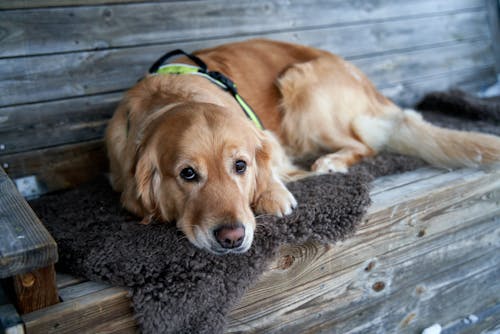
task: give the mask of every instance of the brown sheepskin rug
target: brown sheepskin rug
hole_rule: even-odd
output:
[[[58,243],[60,257],[58,270],[90,279],[128,288],[139,327],[143,333],[222,333],[226,323],[225,318],[231,308],[242,296],[248,287],[252,285],[277,253],[280,245],[314,240],[324,243],[334,243],[354,233],[370,202],[369,191],[371,181],[376,177],[412,170],[424,165],[420,160],[389,154],[382,154],[353,167],[347,174],[325,175],[306,179],[287,185],[300,204],[293,214],[282,219],[270,216],[258,216],[255,240],[250,251],[242,255],[215,256],[192,246],[173,225],[157,223],[146,226],[137,224],[139,220],[121,208],[118,194],[113,192],[104,177],[77,189],[45,196],[30,203]],[[500,135],[498,104],[483,101],[456,91],[431,94],[419,104],[420,109],[446,109],[448,114],[425,113],[424,117],[443,126],[487,132]]]

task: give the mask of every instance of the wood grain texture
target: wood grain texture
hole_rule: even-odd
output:
[[[108,121],[112,115],[122,95],[121,93],[113,93],[94,96],[77,98],[5,108],[0,108],[0,142],[3,148],[0,152],[0,156],[4,155],[60,145],[76,143],[103,138],[104,131]]]
[[[6,58],[0,60],[0,77],[5,78],[0,83],[0,89],[3,93],[0,97],[0,106],[6,106],[110,92],[120,91],[130,87],[144,74],[149,65],[167,50],[175,48],[181,48],[191,51],[195,49],[212,46],[241,39],[240,37],[187,42],[179,42],[93,51],[58,54],[34,57]],[[484,11],[449,14],[445,16],[408,18],[403,20],[393,20],[382,23],[372,22],[351,26],[344,26],[279,33],[263,34],[267,37],[306,44],[328,50],[348,58],[366,57],[375,54],[395,52],[399,50],[403,52],[417,48],[431,47],[445,43],[455,43],[467,40],[489,40],[489,32]],[[364,43],[353,43],[353,36],[359,41]]]
[[[439,169],[431,167],[424,167],[408,173],[404,173],[404,174],[400,176],[392,175],[383,176],[374,180],[373,182],[372,189],[370,192],[370,196],[374,197],[373,196],[380,193],[398,188],[417,182],[421,182],[428,179],[447,173],[447,171],[443,169]]]
[[[116,320],[123,324],[122,318],[126,316],[130,318],[132,317],[130,301],[127,297],[127,291],[121,288],[109,288],[104,290],[92,293],[73,299],[69,301],[60,303],[44,309],[23,315],[23,319],[27,333],[98,333],[95,328],[101,327],[105,324]]]
[[[487,12],[488,12],[488,21],[490,26],[492,46],[494,53],[496,61],[496,67],[497,73],[500,73],[500,3],[496,0],[485,0]]]
[[[21,195],[20,195],[15,186],[0,167],[0,278],[26,273],[39,268],[43,268],[51,265],[57,261],[58,257],[57,250],[57,246],[54,240]]]
[[[385,308],[379,313],[373,314],[374,309],[363,311],[363,307],[369,307],[378,301],[377,307],[390,302],[392,293],[401,294],[402,289],[414,291],[419,282],[430,276],[440,281],[439,271],[450,270],[449,276],[436,285],[446,291],[464,277],[466,271],[460,271],[462,261],[467,262],[481,256],[483,268],[497,268],[496,263],[491,263],[492,254],[500,247],[500,233],[498,225],[500,212],[500,170],[484,172],[480,171],[462,170],[436,176],[375,194],[364,224],[353,238],[332,247],[310,243],[298,246],[287,246],[282,250],[281,258],[294,259],[291,266],[283,267],[278,260],[264,275],[259,283],[246,294],[239,306],[234,309],[228,332],[293,332],[301,328],[316,328],[310,332],[322,330],[363,333],[363,328],[353,329],[355,324],[395,326],[408,315],[399,313],[390,320],[378,319],[383,313],[391,314],[396,311]],[[425,316],[420,316],[411,321],[413,330],[425,321]],[[474,287],[472,294],[483,287],[472,279],[467,283]],[[408,295],[403,295],[392,307],[397,308]],[[449,316],[457,316],[457,309],[449,309]],[[489,280],[499,274],[490,269]],[[437,298],[431,301],[440,306],[444,302]],[[431,304],[430,298],[427,305],[421,299],[419,303],[429,308]],[[343,313],[345,317],[342,326],[339,318]],[[489,289],[482,299],[493,294]]]
[[[7,155],[0,157],[0,164],[9,166],[6,171],[12,179],[28,175],[35,175],[41,192],[42,193],[74,187],[92,179],[100,175],[107,170],[107,159],[102,139],[92,141],[48,148],[30,152]]]
[[[445,91],[451,88],[458,88],[466,92],[475,92],[496,83],[496,73],[494,67],[489,66],[484,68],[464,69],[435,75],[431,75],[426,78],[416,78],[416,80],[410,80],[386,86],[379,87],[381,92],[386,96],[398,102],[399,106],[412,107],[427,93],[431,91]]]
[[[71,275],[63,273],[57,273],[56,278],[56,284],[59,291],[64,288],[79,284],[87,281],[85,279]]]
[[[58,303],[59,301],[56,283],[54,265],[52,265],[14,276],[13,283],[16,296],[16,301],[17,307],[21,314],[27,313],[42,309]]]
[[[484,8],[484,4],[481,0],[439,1],[425,0],[417,2],[411,2],[399,0],[369,1],[358,2],[338,0],[299,0],[292,3],[280,0],[244,2],[237,1],[214,0],[190,2],[140,3],[105,6],[81,6],[76,8],[42,9],[0,12],[0,30],[4,32],[1,42],[4,47],[0,51],[0,57],[9,57],[123,47],[200,39],[253,35],[272,31],[297,30],[336,25],[356,24],[360,22],[379,20],[389,20],[400,17],[434,15],[465,10],[472,11]],[[60,31],[66,32],[56,39],[52,36]],[[192,24],[195,17],[197,24]]]
[[[499,287],[498,280],[500,273],[498,269],[498,262],[489,261],[494,253],[487,253],[468,262],[457,261],[456,266],[450,269],[437,271],[431,276],[424,276],[408,282],[408,286],[394,286],[393,290],[386,293],[380,292],[381,297],[362,301],[352,301],[351,305],[341,301],[341,307],[331,313],[318,311],[323,321],[311,325],[307,320],[302,323],[298,321],[294,324],[285,324],[285,331],[293,332],[299,328],[308,328],[300,333],[311,333],[326,332],[334,330],[340,333],[364,333],[369,332],[394,333],[421,333],[423,329],[435,323],[440,323],[446,328],[448,322],[463,318],[469,314],[479,313],[488,308],[494,300]],[[325,297],[321,302],[325,304],[335,303],[337,299],[332,299],[328,302],[329,296]],[[475,329],[473,333],[478,333],[479,323],[470,327]],[[276,332],[276,328],[266,329],[266,333]],[[438,257],[435,263],[440,263],[440,254],[433,253]],[[453,333],[462,333],[460,330]]]
[[[0,0],[0,9],[23,9],[36,8],[59,7],[85,6],[96,5],[110,5],[114,4],[135,3],[142,3],[165,2],[174,2],[179,0],[38,0],[34,1],[30,0]],[[199,1],[197,0],[183,0],[186,1]]]
[[[463,318],[459,318],[445,326],[444,330],[449,333],[472,334],[480,333],[485,334],[493,334],[497,333],[500,329],[500,303],[496,303],[492,304],[478,312],[474,313],[477,318],[477,322],[472,322],[468,315],[464,316]],[[489,284],[488,281],[484,283]]]
[[[65,287],[59,290],[59,295],[62,301],[67,301],[78,298],[78,297],[110,288],[110,286],[106,284],[101,283],[97,282],[87,281]]]
[[[396,54],[387,54],[359,59],[354,59],[352,62],[356,65],[370,78],[374,78],[373,81],[377,87],[385,87],[412,81],[425,80],[433,86],[433,77],[444,75],[457,71],[474,69],[479,70],[483,68],[494,68],[495,60],[491,52],[491,41],[485,40],[459,43],[454,45],[437,47],[431,49],[413,50]]]
[[[124,334],[137,334],[139,330],[137,329],[137,325],[134,318],[131,314],[126,315],[98,325],[91,329],[90,333],[95,334],[111,334],[115,333]]]

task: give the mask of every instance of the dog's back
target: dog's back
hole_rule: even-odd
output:
[[[497,137],[481,134],[447,130],[433,126],[425,121],[416,113],[402,110],[381,94],[377,90],[366,76],[352,64],[335,55],[313,48],[287,43],[259,39],[236,43],[196,52],[212,68],[226,74],[236,82],[241,93],[255,109],[265,126],[279,136],[288,153],[294,157],[318,154],[325,151],[336,152],[322,157],[313,165],[313,169],[322,172],[343,171],[364,157],[372,155],[382,150],[388,150],[419,157],[435,165],[447,167],[475,166],[500,160],[500,141]]]

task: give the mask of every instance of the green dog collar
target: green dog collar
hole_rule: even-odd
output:
[[[186,64],[172,63],[161,66],[154,72],[151,74],[168,74],[181,75],[188,74],[201,76],[209,80],[223,89],[231,93],[247,116],[260,130],[265,130],[259,118],[245,100],[239,95],[235,84],[228,78],[221,73],[208,71],[204,68]]]

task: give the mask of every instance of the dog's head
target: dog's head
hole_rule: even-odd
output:
[[[265,134],[259,130],[241,113],[231,112],[215,104],[189,102],[166,107],[158,111],[155,118],[141,129],[136,157],[135,180],[139,199],[146,212],[166,221],[176,221],[178,227],[195,246],[206,249],[217,254],[246,252],[251,245],[255,228],[255,220],[252,208],[268,187],[268,180],[274,177],[271,164],[272,146],[266,140]]]

